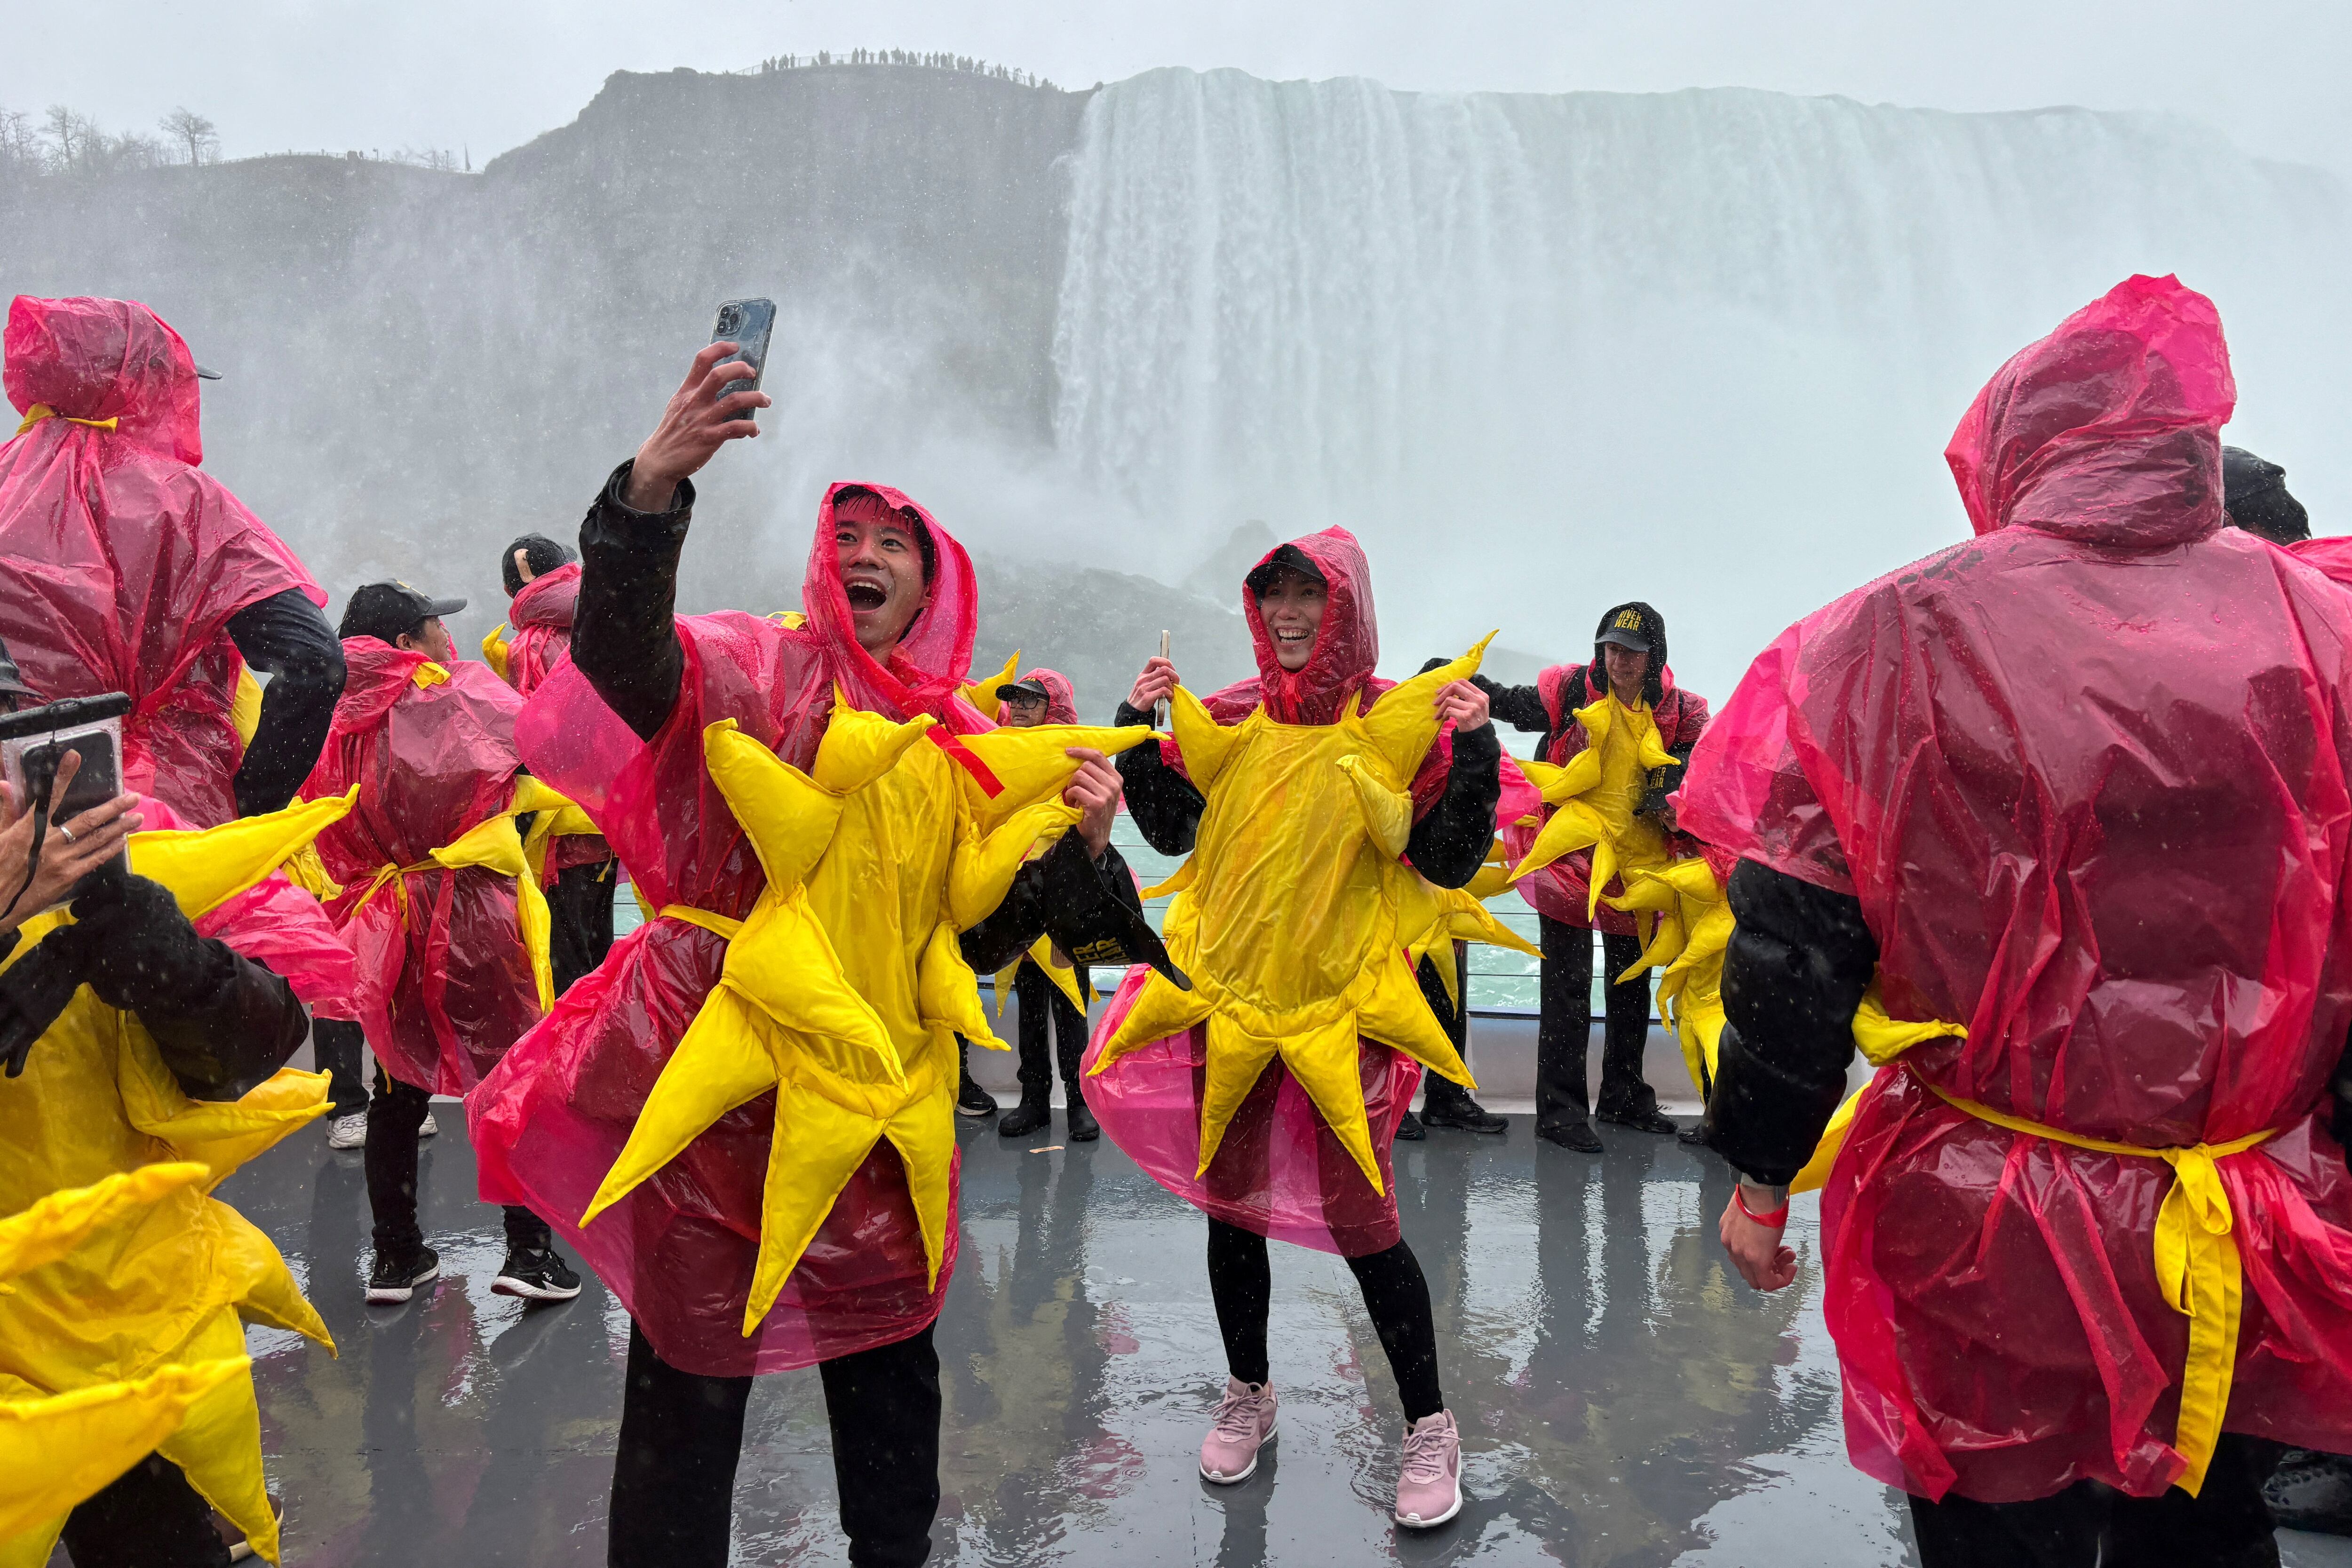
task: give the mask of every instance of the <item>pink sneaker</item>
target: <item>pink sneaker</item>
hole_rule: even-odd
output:
[[[1229,1376],[1226,1391],[1201,1449],[1200,1467],[1202,1478],[1215,1484],[1234,1484],[1247,1479],[1256,1468],[1259,1448],[1275,1436],[1278,1401],[1271,1384],[1249,1384]]]
[[[1393,1516],[1400,1524],[1415,1529],[1428,1529],[1452,1520],[1464,1504],[1460,1486],[1460,1437],[1451,1412],[1442,1410],[1409,1426],[1403,1447],[1403,1460]]]

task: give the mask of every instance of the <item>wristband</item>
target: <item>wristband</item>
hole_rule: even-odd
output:
[[[1734,1202],[1739,1212],[1753,1223],[1770,1228],[1784,1228],[1789,1214],[1789,1205],[1785,1200],[1778,1209],[1760,1215],[1750,1209],[1746,1203],[1741,1186],[1736,1183],[1734,1192]]]

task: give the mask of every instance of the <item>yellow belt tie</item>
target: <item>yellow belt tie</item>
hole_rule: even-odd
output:
[[[741,931],[744,921],[688,906],[668,903],[659,910],[656,918],[674,919],[703,929],[731,942]]]
[[[111,417],[101,420],[84,419],[62,415],[47,404],[33,404],[17,427],[16,434],[21,436],[44,420],[54,417],[62,418],[68,423],[111,432],[118,428],[119,417]]]
[[[2200,1489],[2221,1427],[2232,1380],[2242,1304],[2242,1265],[2232,1236],[2233,1215],[2215,1162],[2248,1151],[2273,1136],[2276,1130],[2264,1130],[2222,1143],[2153,1148],[2087,1137],[2038,1123],[1952,1094],[1922,1079],[1921,1082],[1945,1101],[1976,1118],[2021,1134],[2115,1155],[2163,1160],[2172,1166],[2175,1180],[2160,1208],[2153,1236],[2157,1275],[2168,1304],[2189,1319],[2189,1341],[2180,1381],[2180,1405],[2174,1447],[2189,1466],[2179,1484],[2193,1497]]]

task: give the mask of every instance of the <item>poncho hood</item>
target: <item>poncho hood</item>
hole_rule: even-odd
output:
[[[1079,722],[1073,683],[1060,672],[1039,666],[1022,674],[1021,680],[1037,683],[1046,689],[1049,698],[1045,723],[1055,725],[1074,725]]]
[[[19,295],[11,301],[5,334],[5,389],[20,416],[43,404],[68,418],[96,421],[118,419],[117,434],[192,465],[202,463],[199,384],[193,358],[179,334],[148,308],[138,302],[94,298],[44,299]]]
[[[1956,430],[1946,453],[1975,531],[1979,536],[2013,524],[2093,545],[2129,549],[2163,548],[2202,538],[2222,526],[2223,491],[2219,431],[2234,408],[2235,389],[2219,316],[2210,300],[2171,278],[2134,276],[2065,320],[2053,333],[2014,354],[1983,388]]]
[[[582,568],[578,563],[571,563],[537,577],[523,585],[510,602],[509,621],[519,630],[530,628],[567,631],[572,626],[580,586]]]
[[[903,721],[926,712],[959,732],[990,727],[968,704],[954,700],[969,676],[977,623],[977,581],[967,552],[913,500],[891,486],[845,481],[830,485],[821,504],[802,592],[807,634],[822,646],[822,657],[852,705]],[[837,507],[846,492],[866,492],[922,531],[930,544],[930,603],[915,618],[886,665],[874,659],[858,643],[834,540]],[[872,504],[853,494],[849,505]]]
[[[1338,721],[1350,697],[1363,690],[1369,699],[1389,684],[1372,681],[1380,649],[1368,559],[1357,539],[1346,530],[1336,527],[1279,545],[1261,558],[1244,582],[1243,606],[1259,671],[1258,679],[1225,689],[1208,700],[1220,722],[1234,722],[1262,701],[1272,720],[1286,724],[1328,724]],[[1297,672],[1284,671],[1259,609],[1255,582],[1271,568],[1285,566],[1313,571],[1324,580],[1328,597],[1317,640],[1307,664]]]
[[[341,642],[347,670],[346,684],[331,721],[330,739],[374,726],[413,683],[417,670],[431,662],[424,653],[401,648],[373,637],[356,637]]]

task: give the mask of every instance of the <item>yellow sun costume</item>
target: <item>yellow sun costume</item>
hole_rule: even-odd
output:
[[[1454,920],[1466,921],[1493,939],[1520,945],[1466,895],[1449,898],[1401,861],[1412,825],[1412,781],[1441,730],[1433,702],[1439,688],[1475,672],[1486,643],[1462,658],[1391,689],[1367,712],[1353,700],[1335,724],[1281,725],[1260,708],[1237,726],[1221,727],[1192,692],[1179,686],[1171,700],[1171,725],[1192,783],[1205,799],[1192,858],[1159,891],[1174,891],[1163,929],[1171,958],[1195,984],[1188,994],[1152,972],[1090,1068],[1097,1076],[1139,1047],[1205,1024],[1206,1077],[1200,1106],[1200,1172],[1209,1171],[1232,1116],[1270,1064],[1279,1059],[1377,1194],[1386,1192],[1372,1144],[1360,1068],[1360,1037],[1391,1047],[1454,1081],[1474,1088],[1472,1078],[1419,990],[1409,950],[1452,934]]]
[[[1148,737],[1150,731],[1062,726],[999,730],[958,740],[1000,786],[995,794],[930,739],[929,717],[899,724],[837,700],[811,769],[803,773],[723,720],[703,732],[708,771],[756,850],[767,886],[741,922],[674,907],[660,911],[727,938],[724,974],[663,1068],[626,1143],[581,1220],[583,1230],[728,1111],[772,1089],[776,1121],[765,1180],[758,1262],[741,1327],[747,1338],[758,1328],[845,1184],[884,1138],[902,1159],[934,1286],[947,1239],[958,1065],[955,1035],[997,1049],[957,937],[1000,904],[1024,860],[1076,824],[1081,813],[1059,799],[1076,766],[1065,749],[1089,746],[1114,754]]]
[[[331,1338],[268,1237],[208,1193],[236,1168],[327,1110],[327,1076],[286,1068],[235,1102],[194,1101],[183,1092],[151,1036],[133,1015],[107,1006],[84,986],[32,1048],[21,1078],[0,1080],[0,1211],[32,1211],[26,1228],[51,1238],[17,1255],[24,1270],[0,1295],[0,1395],[17,1414],[0,1417],[0,1440],[66,1474],[81,1474],[68,1453],[47,1451],[79,1431],[107,1458],[144,1441],[114,1473],[152,1449],[183,1468],[197,1492],[243,1531],[263,1558],[278,1561],[278,1527],[264,1489],[258,1408],[245,1358],[243,1320],[289,1330],[331,1348]],[[194,920],[255,885],[354,805],[355,795],[320,799],[205,830],[139,832],[129,840],[131,869],[169,888],[184,913]],[[0,1545],[0,1568],[37,1568],[47,1560],[75,1500],[62,1485]],[[0,969],[16,963],[71,917],[60,910],[26,921]],[[64,1194],[78,1187],[96,1190],[86,1201]]]

